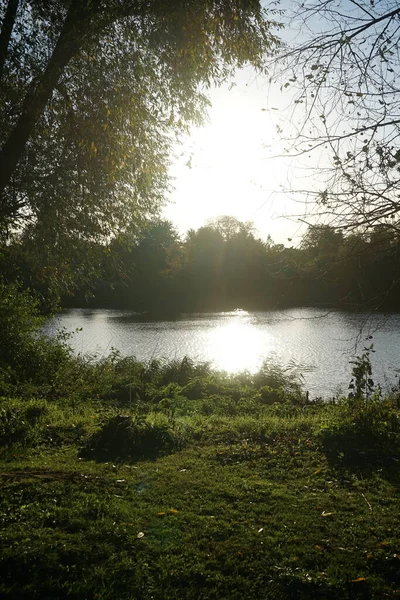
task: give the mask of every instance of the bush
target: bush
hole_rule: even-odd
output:
[[[39,421],[47,412],[46,407],[41,403],[30,402],[26,406],[14,404],[10,400],[7,405],[0,409],[0,447],[9,448],[13,446],[31,446],[38,442],[39,438]]]
[[[274,364],[269,361],[264,361],[259,371],[254,376],[253,381],[256,388],[269,388],[273,390],[279,391],[279,395],[283,394],[284,395],[292,400],[297,399],[299,402],[303,397],[302,387],[300,381],[299,374],[295,366],[283,367],[278,364]]]
[[[81,456],[87,458],[93,458],[97,460],[125,460],[145,458],[154,458],[159,455],[170,452],[179,445],[178,436],[173,432],[172,423],[166,418],[158,418],[158,420],[151,420],[138,417],[132,417],[124,415],[117,415],[112,417],[96,432],[90,437],[85,446],[81,451]]]
[[[228,393],[222,384],[215,381],[214,378],[210,377],[203,378],[199,377],[195,377],[187,383],[187,385],[182,388],[181,394],[190,400],[193,400],[208,397],[211,395]]]
[[[35,345],[35,337],[42,323],[38,309],[38,305],[27,292],[22,290],[18,284],[5,284],[0,281],[0,329],[2,342],[0,346],[0,364],[3,368],[7,367],[20,368],[26,360],[28,356],[30,356]]]
[[[370,471],[379,468],[389,471],[396,466],[400,456],[400,416],[397,407],[389,398],[385,399],[376,396],[369,399],[361,398],[342,399],[335,418],[324,425],[319,434],[319,439],[329,461],[333,466],[351,469],[361,469]]]
[[[260,401],[264,404],[273,404],[279,402],[285,401],[285,393],[282,388],[276,389],[272,388],[269,386],[263,386],[259,391],[259,395]]]
[[[209,363],[205,362],[198,363],[187,357],[180,360],[165,361],[159,360],[152,360],[144,370],[143,379],[147,378],[147,381],[151,381],[160,386],[166,385],[169,383],[175,383],[182,387],[186,385],[195,377],[206,377],[211,374],[212,369]]]
[[[71,354],[70,350],[66,343],[66,335],[61,333],[57,339],[50,339],[40,335],[40,328],[43,324],[43,319],[39,313],[38,304],[28,291],[22,289],[20,285],[16,283],[6,284],[0,281],[0,393],[10,393],[14,386],[24,383],[42,384],[48,383],[49,377],[70,360]]]

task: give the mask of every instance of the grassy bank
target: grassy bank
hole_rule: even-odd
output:
[[[147,366],[115,356],[96,365],[70,356],[53,356],[50,377],[11,384],[1,402],[1,530],[0,593],[3,598],[70,598],[173,599],[400,598],[400,542],[399,485],[400,437],[398,397],[343,400],[335,404],[310,404],[287,373],[267,366],[255,376],[246,374],[230,378],[188,361],[166,365],[155,362]]]
[[[400,434],[398,389],[383,398],[372,382],[368,350],[353,363],[352,397],[327,404],[311,404],[290,373],[268,363],[256,374],[229,376],[188,360],[166,364],[155,361],[146,365],[114,355],[97,362],[71,354],[64,334],[54,341],[38,336],[40,319],[30,297],[13,285],[0,285],[0,477],[2,483],[0,497],[0,597],[10,599],[186,599],[190,600],[322,598],[400,598],[400,533],[399,496]]]

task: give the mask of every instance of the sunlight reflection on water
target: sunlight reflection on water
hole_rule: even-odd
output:
[[[217,368],[231,372],[235,372],[243,370],[247,370],[254,373],[261,367],[263,360],[273,349],[273,336],[266,330],[262,331],[247,312],[243,311],[239,314],[235,315],[235,318],[210,330],[207,336],[207,343],[209,350],[210,357]]]
[[[350,361],[355,352],[354,343],[359,338],[358,353],[373,341],[376,352],[372,357],[374,380],[384,384],[386,379],[394,382],[399,365],[398,352],[400,345],[400,314],[391,315],[390,320],[385,320],[382,315],[366,321],[366,315],[308,308],[298,308],[279,311],[253,312],[238,310],[230,312],[182,315],[174,321],[142,321],[139,316],[128,311],[79,309],[68,310],[48,322],[44,332],[54,336],[57,328],[63,327],[68,331],[82,328],[70,341],[75,352],[93,354],[100,358],[109,354],[113,348],[119,350],[123,356],[132,355],[140,360],[147,361],[155,358],[180,359],[186,356],[199,361],[209,361],[217,368],[232,372],[246,370],[256,372],[265,360],[273,361],[283,366],[297,365],[297,371],[302,377],[306,388],[314,395],[334,394],[338,389],[346,393],[351,375]],[[373,340],[367,339],[372,334]]]

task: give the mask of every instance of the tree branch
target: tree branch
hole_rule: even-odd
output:
[[[33,80],[24,101],[19,119],[0,152],[0,200],[4,208],[4,192],[20,159],[37,120],[42,113],[65,67],[78,52],[87,33],[90,13],[89,8],[90,2],[81,3],[77,0],[72,0],[65,22],[47,67],[42,74]]]

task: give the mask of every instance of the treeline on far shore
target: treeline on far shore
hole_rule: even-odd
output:
[[[367,309],[396,310],[400,305],[400,239],[393,228],[383,225],[374,227],[372,233],[353,233],[346,235],[341,231],[327,225],[309,228],[298,247],[287,247],[274,243],[270,237],[264,241],[255,236],[251,223],[242,223],[233,217],[222,217],[196,230],[189,230],[183,240],[169,221],[157,220],[148,223],[134,233],[121,235],[109,243],[87,246],[82,242],[68,256],[68,245],[64,259],[77,284],[71,293],[62,295],[62,307],[118,308],[157,314],[217,310],[229,310],[239,307],[249,310],[260,310],[293,306],[334,306],[346,309]],[[8,246],[5,259],[9,268],[30,287],[46,296],[47,290],[40,280],[45,268],[47,281],[51,265],[32,267],[32,258],[25,249],[23,240],[18,240]],[[79,282],[80,256],[89,253],[98,257],[90,263],[99,265],[89,273],[83,273]],[[55,274],[60,279],[60,271]]]

